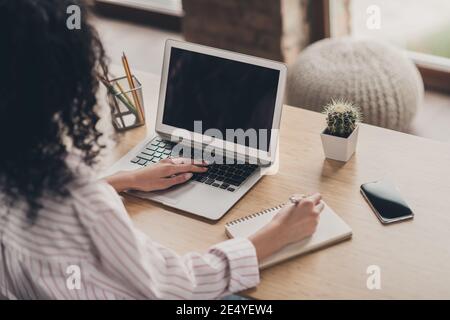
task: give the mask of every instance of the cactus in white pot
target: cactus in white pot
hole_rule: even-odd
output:
[[[359,126],[358,125],[361,121],[362,116],[359,108],[350,102],[342,100],[332,100],[329,104],[325,106],[323,112],[326,116],[326,120],[327,126],[321,135],[325,156],[328,158],[341,161],[348,161],[355,151],[356,147]]]

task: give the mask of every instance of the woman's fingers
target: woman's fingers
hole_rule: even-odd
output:
[[[208,164],[207,162],[203,160],[199,160],[187,158],[174,158],[170,160],[172,160],[172,163],[177,164],[193,164],[199,166],[207,166]]]
[[[178,174],[190,172],[199,173],[206,172],[207,168],[206,167],[202,167],[187,163],[189,164],[179,164],[169,165],[166,170],[165,174],[168,176],[176,175]]]
[[[189,173],[185,173],[170,177],[161,179],[161,188],[164,189],[168,188],[175,185],[181,184],[188,181],[191,177],[192,179],[193,174],[188,172]]]
[[[317,206],[320,202],[322,199],[322,197],[320,193],[316,193],[304,199],[309,200],[315,205],[313,206]]]
[[[295,200],[299,202],[304,198],[305,198],[305,195],[303,194],[294,194],[290,197],[291,203],[293,199],[294,200]]]
[[[316,204],[315,210],[314,208],[315,213],[319,214],[323,211],[324,207],[324,203],[321,201],[317,206]]]
[[[198,163],[194,160],[187,158],[167,158],[160,161],[159,163],[164,164],[161,167],[161,171],[162,176],[166,177],[170,177],[178,174],[190,172],[198,173],[207,172],[207,163],[203,161],[198,162]]]
[[[160,159],[159,163],[168,163],[172,164],[174,163],[172,158],[166,158],[161,160]]]

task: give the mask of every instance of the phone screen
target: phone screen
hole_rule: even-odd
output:
[[[372,182],[361,185],[361,190],[366,199],[372,207],[380,220],[384,223],[393,222],[406,219],[413,217],[413,212],[403,199],[395,185],[388,181],[383,180],[381,181]]]

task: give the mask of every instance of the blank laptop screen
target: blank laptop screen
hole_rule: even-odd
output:
[[[163,117],[164,124],[194,132],[194,121],[201,121],[202,135],[207,130],[213,128],[218,129],[222,133],[223,139],[262,150],[267,151],[269,147],[280,71],[268,68],[176,48],[172,48],[171,52]],[[259,137],[260,132],[267,132],[267,141],[258,138],[257,145],[249,145],[249,140],[226,139],[226,129],[241,129],[245,131],[249,129],[256,129]]]

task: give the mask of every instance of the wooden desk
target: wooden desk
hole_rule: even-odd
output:
[[[339,299],[396,298],[450,298],[450,145],[367,125],[361,125],[357,154],[346,164],[324,159],[319,133],[324,128],[324,120],[321,114],[286,106],[283,111],[281,131],[280,167],[277,175],[264,177],[222,220],[215,224],[210,224],[182,214],[172,209],[147,201],[126,197],[124,201],[136,226],[148,234],[155,240],[182,253],[194,250],[205,250],[211,245],[227,239],[224,232],[224,224],[228,221],[285,201],[292,193],[301,192],[320,191],[327,202],[353,229],[353,240],[302,257],[296,258],[262,272],[260,285],[256,288],[243,293],[256,299],[292,299],[335,298]],[[414,220],[388,226],[381,225],[360,194],[359,188],[362,183],[379,179],[387,177],[393,180],[415,212]],[[150,115],[155,113],[159,83],[158,77],[147,74],[137,73],[144,85],[145,100]],[[115,153],[116,159],[146,135],[142,127],[124,135],[122,143]],[[378,265],[381,269],[381,290],[369,290],[366,286],[367,275],[366,270],[369,265]],[[147,117],[152,122],[148,129],[153,130],[154,117]]]

